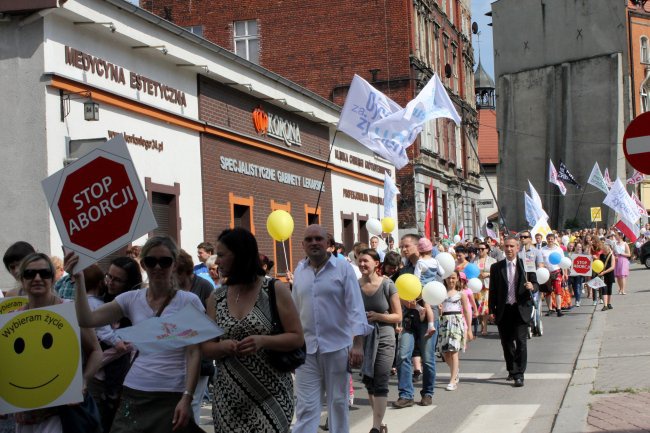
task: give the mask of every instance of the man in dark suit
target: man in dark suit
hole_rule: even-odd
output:
[[[505,260],[499,261],[490,268],[489,303],[489,310],[496,323],[498,328],[507,368],[509,373],[508,380],[514,380],[514,387],[524,387],[524,376],[527,360],[527,331],[532,312],[532,293],[537,285],[535,273],[526,273],[523,262],[517,255],[519,248],[519,241],[515,238],[507,238],[504,243]]]

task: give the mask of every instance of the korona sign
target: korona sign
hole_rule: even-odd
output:
[[[123,136],[118,135],[41,182],[42,186],[64,247],[79,254],[79,262],[74,271],[80,271],[137,238],[148,233],[158,226],[141,185]]]

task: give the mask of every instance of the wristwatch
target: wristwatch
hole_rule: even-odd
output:
[[[187,390],[186,389],[183,393],[183,396],[189,396],[190,400],[193,400],[193,393],[192,393]]]

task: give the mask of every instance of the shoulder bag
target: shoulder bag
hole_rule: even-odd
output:
[[[268,355],[269,363],[277,370],[281,372],[290,372],[305,363],[306,357],[306,347],[303,343],[302,347],[289,351],[280,351],[265,349]],[[278,312],[275,293],[275,283],[276,279],[270,279],[268,287],[269,303],[271,315],[272,328],[271,335],[277,335],[284,332]]]

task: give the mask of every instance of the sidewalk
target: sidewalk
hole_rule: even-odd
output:
[[[650,346],[650,270],[635,263],[631,268],[626,296],[614,294],[612,300],[613,309],[602,313],[600,304],[596,307],[569,385],[553,429],[554,433],[601,432],[650,432]],[[582,308],[594,308],[585,300]],[[613,292],[618,292],[615,284]]]

